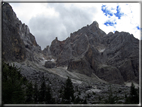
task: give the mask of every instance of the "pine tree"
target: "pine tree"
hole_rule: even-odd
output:
[[[139,102],[139,98],[137,89],[135,89],[135,87],[133,83],[131,84],[130,93],[130,102],[133,104],[138,104]]]
[[[139,94],[138,89],[136,89],[133,83],[133,81],[130,88],[130,94],[127,98],[127,96],[125,96],[125,103],[128,104],[138,104],[139,102],[139,96],[138,92]]]
[[[14,66],[10,66],[10,65],[3,62],[2,63],[2,76],[3,74],[2,79],[2,103],[5,104],[18,104],[25,103],[25,91],[23,86],[26,82],[23,77],[20,73],[19,69],[18,69]]]
[[[38,97],[39,93],[37,85],[37,82],[35,82],[33,91],[33,95],[34,103],[37,103],[38,101]]]
[[[83,104],[87,104],[87,100],[85,99],[83,103]]]
[[[41,103],[45,103],[45,98],[46,90],[46,86],[44,76],[44,74],[42,78],[42,82],[39,92],[40,90],[39,95],[39,100]]]
[[[68,76],[68,80],[67,78],[64,90],[63,97],[65,103],[72,103],[70,102],[74,101],[74,91],[72,82],[70,78]]]
[[[45,100],[46,104],[50,104],[54,103],[53,100],[51,92],[51,88],[48,84],[48,87],[46,89],[45,96]]]
[[[27,104],[33,103],[33,86],[31,82],[30,81],[27,85],[26,94],[26,103],[29,103]]]

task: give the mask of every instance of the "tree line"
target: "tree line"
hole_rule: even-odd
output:
[[[14,66],[12,66],[3,62],[2,63],[2,104],[87,104],[86,97],[84,100],[79,97],[80,96],[74,96],[75,91],[71,80],[69,77],[67,79],[64,87],[61,87],[60,91],[60,95],[61,101],[55,101],[55,98],[53,98],[52,91],[50,84],[46,85],[44,75],[42,78],[42,82],[39,88],[37,82],[33,83],[27,80],[25,76],[24,78],[20,73],[20,69],[19,69]],[[135,88],[133,82],[130,89],[130,95],[125,95],[125,104],[138,104],[139,102],[138,89]],[[111,87],[110,89],[110,93],[108,98],[104,103],[110,104],[114,104],[117,102],[117,98],[112,96]]]
[[[62,92],[61,95],[62,101],[60,102],[56,102],[52,95],[52,92],[50,84],[46,85],[44,75],[42,78],[42,82],[39,88],[38,89],[38,85],[36,82],[34,83],[31,82],[26,79],[26,77],[23,77],[20,73],[20,69],[18,69],[14,66],[7,64],[3,62],[2,63],[2,104],[52,104],[59,103],[66,104],[73,103],[74,101],[78,102],[82,100],[80,100],[78,97],[77,101],[74,98],[74,91],[72,82],[70,78],[68,77],[65,84],[65,87],[62,87],[61,92]]]

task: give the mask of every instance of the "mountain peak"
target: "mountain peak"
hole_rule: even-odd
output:
[[[92,21],[94,22],[90,25],[95,26],[98,28],[99,28],[99,25],[97,21]]]

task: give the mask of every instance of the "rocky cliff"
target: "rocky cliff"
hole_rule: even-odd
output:
[[[27,60],[39,63],[42,59],[42,55],[47,61],[52,59],[57,62],[55,62],[57,67],[60,66],[67,66],[67,70],[71,72],[75,72],[77,73],[84,74],[90,77],[94,74],[101,79],[111,83],[117,83],[121,84],[127,81],[134,81],[138,83],[139,77],[139,40],[133,37],[133,35],[126,32],[119,32],[117,31],[114,33],[111,32],[107,34],[99,28],[99,24],[95,21],[90,25],[84,27],[75,32],[70,34],[70,37],[63,41],[59,41],[57,37],[52,41],[51,46],[47,46],[42,52],[40,47],[37,43],[34,36],[30,32],[28,26],[22,23],[17,17],[12,8],[7,2],[2,5],[2,56],[3,60],[8,61],[23,61]]]
[[[42,52],[40,47],[37,43],[35,37],[30,33],[29,28],[18,19],[13,11],[11,6],[7,3],[2,4],[2,56],[3,60],[13,66],[14,65],[19,68],[21,73],[23,77],[26,77],[28,81],[32,82],[33,84],[37,83],[38,89],[42,83],[44,75],[46,85],[51,87],[52,96],[57,104],[62,104],[62,93],[66,83],[66,78],[70,77],[73,84],[74,89],[74,93],[75,99],[85,100],[89,104],[103,104],[107,102],[110,92],[114,99],[116,95],[118,97],[115,103],[124,104],[126,95],[129,95],[130,91],[129,87],[130,82],[123,84],[125,81],[135,81],[138,83],[139,67],[138,54],[139,47],[138,46],[138,40],[134,38],[131,34],[124,32],[119,32],[111,33],[107,34],[99,28],[99,24],[95,21],[90,25],[88,25],[71,34],[70,37],[63,41],[59,41],[57,37],[52,42],[51,46],[47,46]],[[118,84],[109,84],[111,83],[120,83]],[[138,87],[138,84],[135,83],[135,86]]]
[[[135,38],[134,37],[133,35],[126,32],[119,32],[117,31],[114,33],[111,32],[107,34],[99,28],[99,24],[95,21],[90,25],[88,25],[71,34],[70,37],[63,41],[59,41],[57,38],[53,40],[51,45],[50,48],[52,55],[57,58],[57,65],[60,66],[68,66],[68,70],[72,72],[76,72],[84,74],[91,76],[93,72],[94,73],[100,78],[106,81],[113,83],[123,83],[127,81],[134,81],[138,83],[139,71],[139,40]]]
[[[27,25],[23,24],[22,23],[17,17],[12,8],[8,3],[3,3],[2,8],[2,58],[7,61],[23,61],[27,59],[33,61],[37,61],[38,63],[38,54],[41,53],[41,48],[37,43],[34,36],[31,34],[29,29]]]

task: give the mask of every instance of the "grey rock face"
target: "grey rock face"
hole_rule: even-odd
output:
[[[56,39],[52,41],[50,49],[51,50],[51,54],[56,57],[60,54],[63,47],[62,48],[63,42],[60,42],[56,36]]]
[[[90,66],[89,62],[84,59],[80,58],[82,59],[75,60],[71,60],[68,65],[68,70],[72,72],[73,71],[78,72],[76,73],[86,74],[86,75],[91,77],[91,75],[93,71]]]
[[[47,55],[51,55],[50,48],[48,45],[42,52],[44,56],[45,55],[46,56]]]
[[[103,32],[100,28],[99,30],[98,24],[97,22],[93,22],[90,26],[87,26],[80,29],[76,32],[72,33],[66,40],[62,41],[58,41],[57,37],[56,39],[52,41],[50,48],[51,52],[52,55],[57,58],[57,65],[62,66],[67,66],[69,62],[71,59],[75,59],[78,58],[76,59],[83,57],[86,52],[88,49],[89,45],[92,45],[97,47],[98,46],[102,43],[99,42],[101,42],[101,38],[106,35],[105,32]]]
[[[100,68],[97,69],[96,75],[98,75],[98,77],[104,80],[109,82],[110,83],[115,83],[120,84],[124,83],[123,77],[122,77],[121,73],[116,67],[107,65],[101,65]]]
[[[138,84],[139,67],[138,69],[139,63],[139,40],[133,37],[134,36],[130,34],[125,32],[117,32],[111,36],[108,40],[106,35],[105,39],[106,41],[108,46],[107,47],[103,53],[103,57],[105,58],[105,64],[109,65],[114,66],[119,70],[122,76],[125,81],[129,81],[133,80],[137,82]],[[110,36],[109,34],[108,36]]]
[[[18,27],[21,23],[22,22],[18,21],[17,20],[16,14],[13,11],[11,6],[7,3],[4,3],[2,6],[2,23],[3,21],[2,26],[2,58],[7,61],[9,60],[13,61],[17,60],[20,61],[24,61],[26,57],[26,52],[24,47],[24,43],[21,39],[19,35],[19,27]]]
[[[41,52],[41,48],[37,43],[34,36],[31,34],[27,25],[21,23],[14,12],[12,8],[8,3],[4,3],[2,6],[2,39],[2,49],[3,53],[2,56],[4,60],[11,61],[25,61],[23,60],[28,59],[32,61],[37,61],[38,58],[36,54],[39,54]]]
[[[68,66],[68,70],[72,72],[74,71],[80,73],[86,74],[86,75],[90,76],[92,72],[102,79],[113,83],[122,83],[125,81],[134,81],[138,83],[139,73],[139,63],[138,65],[139,59],[139,40],[135,38],[134,37],[134,36],[126,32],[120,32],[116,31],[115,33],[110,32],[110,33],[106,35],[100,28],[99,30],[99,26],[97,22],[93,22],[92,24],[82,28],[77,31],[73,33],[72,33],[70,37],[63,41],[58,41],[56,38],[52,43],[50,49],[51,49],[51,53],[57,58],[57,65],[61,66],[66,65],[64,66]]]
[[[48,46],[42,50],[42,53],[45,59],[50,60],[51,60],[52,56],[51,54],[50,47]]]

